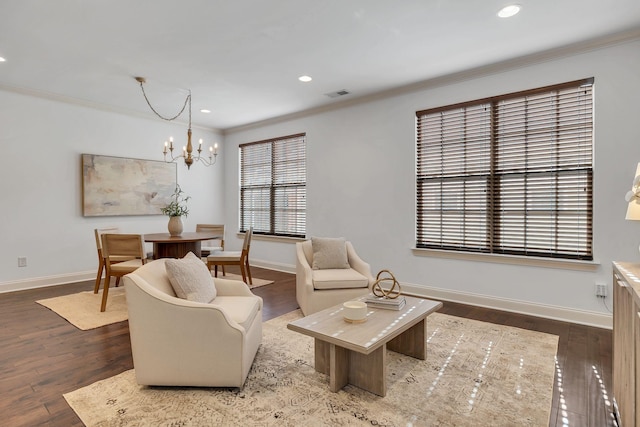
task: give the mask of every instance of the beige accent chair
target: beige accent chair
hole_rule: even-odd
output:
[[[116,277],[116,286],[118,286],[121,277],[134,271],[146,263],[147,257],[144,247],[144,242],[142,236],[138,234],[112,234],[106,233],[101,235],[102,250],[104,255],[106,272],[104,282],[101,306],[101,312],[105,311],[106,307],[111,277]]]
[[[369,286],[373,284],[375,280],[371,273],[370,265],[362,260],[355,251],[351,242],[346,241],[346,246],[349,268],[345,269],[334,269],[316,270],[312,269],[313,263],[313,249],[311,239],[296,243],[296,297],[302,313],[306,316],[340,303],[366,295],[369,291]]]
[[[151,262],[124,277],[129,319],[129,326],[135,372],[138,383],[142,385],[216,387],[242,387],[246,379],[262,340],[262,299],[252,293],[246,285],[236,280],[214,279],[217,295],[211,303],[200,303],[177,298],[166,272],[164,259],[158,259]]]
[[[216,251],[207,256],[207,265],[210,271],[213,266],[214,268],[214,276],[217,277],[217,268],[219,265],[223,267],[223,275],[224,273],[224,265],[236,265],[240,267],[242,277],[244,282],[253,285],[252,280],[249,263],[249,253],[253,229],[251,226],[245,233],[242,251]]]

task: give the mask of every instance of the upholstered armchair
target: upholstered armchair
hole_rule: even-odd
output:
[[[340,239],[324,239],[314,238],[296,244],[296,299],[305,316],[335,305],[364,295],[369,292],[369,287],[375,280],[371,273],[370,265],[362,260],[355,251],[351,242]],[[332,259],[327,262],[327,253],[330,259],[337,256],[338,260]],[[329,241],[329,246],[321,245]],[[336,249],[336,244],[341,246]]]
[[[214,299],[207,303],[178,298],[169,278],[165,264],[172,261],[158,258],[124,277],[129,317],[129,325],[134,365],[137,380],[140,385],[174,386],[242,387],[246,379],[262,339],[262,299],[251,292],[246,284],[240,281],[223,279],[213,279],[205,265],[194,255],[201,267],[215,284]]]

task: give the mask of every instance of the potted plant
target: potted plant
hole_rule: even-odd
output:
[[[174,192],[171,196],[173,200],[167,205],[160,209],[162,213],[170,217],[168,225],[168,230],[171,236],[180,236],[183,230],[182,217],[188,216],[188,212],[187,203],[191,196],[185,196],[179,185],[176,185]]]

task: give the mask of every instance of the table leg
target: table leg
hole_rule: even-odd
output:
[[[380,396],[386,396],[386,379],[387,375],[386,346],[383,345],[368,355],[352,351],[323,341],[315,338],[315,371],[329,375],[329,387],[332,392],[338,392],[348,383]]]
[[[316,371],[323,374],[328,375],[330,374],[330,344],[317,338],[314,338],[314,366]]]
[[[189,252],[193,252],[196,256],[201,257],[201,241],[191,242],[173,241],[175,242],[154,242],[154,259],[163,258],[182,258]]]
[[[413,357],[422,360],[426,360],[426,338],[427,334],[426,329],[426,317],[418,323],[395,338],[387,343],[388,348],[393,351]]]
[[[384,397],[386,394],[386,380],[387,376],[386,345],[382,345],[371,353],[367,355],[360,353],[349,351],[348,372],[348,382],[353,385],[380,396]]]
[[[350,382],[350,355],[350,351],[334,344],[329,344],[330,350],[330,371],[329,375],[330,379],[330,391],[337,392]]]

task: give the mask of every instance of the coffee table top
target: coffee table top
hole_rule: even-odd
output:
[[[442,302],[408,296],[404,296],[407,304],[400,310],[383,309],[368,307],[367,321],[360,323],[350,323],[344,320],[342,304],[323,310],[292,322],[287,325],[288,329],[364,354],[369,354],[385,343],[399,335],[442,307]],[[359,300],[364,300],[366,296],[359,298]]]

